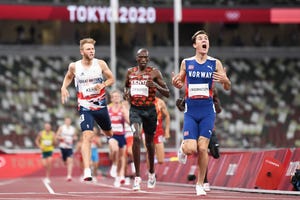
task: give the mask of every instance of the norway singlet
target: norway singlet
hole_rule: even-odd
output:
[[[205,102],[212,103],[213,91],[213,73],[216,69],[216,60],[213,58],[208,56],[207,60],[203,64],[199,64],[194,57],[185,60],[186,68],[186,92],[185,96],[186,100],[205,100],[202,102]]]
[[[82,65],[80,60],[75,63],[75,86],[77,91],[78,105],[78,110],[81,106],[82,107],[86,110],[100,110],[101,108],[106,107],[106,95],[105,88],[104,88],[100,91],[96,89],[95,90],[95,85],[104,81],[102,73],[102,70],[98,62],[98,59],[93,59],[91,66],[87,68]]]
[[[186,104],[186,108],[184,116],[184,139],[198,139],[200,135],[210,139],[214,125],[215,117],[215,111],[213,103],[213,73],[216,69],[216,59],[208,56],[206,61],[201,64],[196,61],[195,57],[192,57],[185,60],[186,72],[186,84],[185,94]]]

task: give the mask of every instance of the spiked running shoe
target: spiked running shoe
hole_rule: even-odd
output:
[[[84,169],[84,173],[83,180],[86,181],[92,181],[91,170],[89,168],[85,168],[87,169]]]
[[[148,178],[147,187],[150,188],[154,188],[156,184],[156,180],[155,173],[152,174],[150,173],[148,174]]]
[[[205,196],[206,194],[206,193],[203,186],[198,184],[196,184],[196,195],[199,196]]]
[[[135,177],[133,185],[133,190],[135,191],[139,191],[141,188],[140,184],[141,186],[141,178],[139,177]]]

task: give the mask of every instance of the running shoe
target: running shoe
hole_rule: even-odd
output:
[[[147,187],[150,188],[154,188],[156,184],[156,180],[155,173],[152,174],[150,173],[148,174],[148,178]]]
[[[206,194],[206,193],[203,186],[199,184],[196,184],[196,195],[199,196],[205,196]]]
[[[126,177],[122,176],[120,178],[120,184],[124,184],[125,182],[125,178]]]
[[[67,176],[67,180],[66,178],[67,182],[68,182],[72,181],[72,177],[71,176]]]
[[[91,170],[89,168],[85,168],[87,169],[84,169],[84,173],[83,180],[86,181],[92,181],[92,179]]]
[[[203,186],[204,191],[209,192],[207,191],[211,191],[210,186],[210,184],[208,183],[204,183]]]
[[[121,185],[120,181],[120,177],[118,175],[115,179],[114,183],[114,187],[120,187]]]
[[[130,185],[130,177],[126,177],[125,180],[125,181],[124,185],[128,185],[126,186]]]
[[[135,177],[133,185],[133,190],[136,191],[140,190],[141,186],[140,187],[141,182],[141,178],[139,177]]]
[[[184,164],[186,164],[187,160],[187,155],[183,153],[182,148],[180,147],[177,153],[177,155],[179,163]]]
[[[97,177],[93,177],[92,180],[93,183],[97,183],[98,181]]]

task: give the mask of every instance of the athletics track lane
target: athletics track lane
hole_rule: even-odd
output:
[[[21,199],[28,200],[38,200],[51,199],[58,200],[75,199],[73,200],[89,199],[93,200],[100,199],[104,200],[113,199],[139,199],[148,200],[163,199],[161,200],[176,199],[199,199],[222,200],[291,200],[300,199],[300,193],[293,192],[287,193],[283,191],[284,194],[259,193],[256,191],[232,191],[215,187],[209,192],[207,196],[196,196],[194,186],[185,184],[175,184],[158,182],[155,189],[147,189],[145,180],[142,184],[142,190],[138,192],[132,191],[131,186],[123,186],[120,188],[113,188],[113,179],[111,178],[102,177],[101,180],[96,183],[90,182],[88,183],[79,181],[79,178],[75,178],[70,182],[66,182],[63,177],[55,177],[51,178],[51,183],[48,184],[42,181],[42,178],[36,177],[24,177],[26,178],[8,179],[0,179],[0,199],[11,200]]]

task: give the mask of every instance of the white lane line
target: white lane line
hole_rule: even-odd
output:
[[[122,190],[126,193],[123,194],[126,194],[127,192],[131,193],[141,193],[150,194],[161,195],[160,198],[164,199],[164,196],[189,196],[194,197],[195,195],[195,193],[191,191],[174,191],[155,191],[155,189],[152,191],[141,190],[137,191],[133,191],[132,188],[124,187],[119,187],[117,188],[110,184],[101,183],[97,182],[99,183],[93,183],[94,184],[100,186],[104,187],[117,189]],[[101,192],[69,192],[67,193],[74,194],[82,194],[86,193],[93,194],[114,194],[117,192],[115,191],[109,191],[103,192],[99,191]],[[92,184],[92,183],[86,183],[88,184]],[[118,196],[121,198],[123,197]],[[147,198],[149,197],[144,197]],[[124,191],[128,191],[126,192]]]
[[[13,194],[18,195],[33,195],[40,194],[44,195],[49,193],[41,192],[2,192],[1,191],[0,196],[3,195],[15,195]]]
[[[54,190],[53,190],[49,184],[49,181],[46,181],[45,179],[41,180],[43,181],[43,183],[47,189],[50,194],[55,194]]]
[[[19,180],[21,179],[14,179],[12,180],[2,181],[0,182],[0,186],[7,185],[18,181]]]

